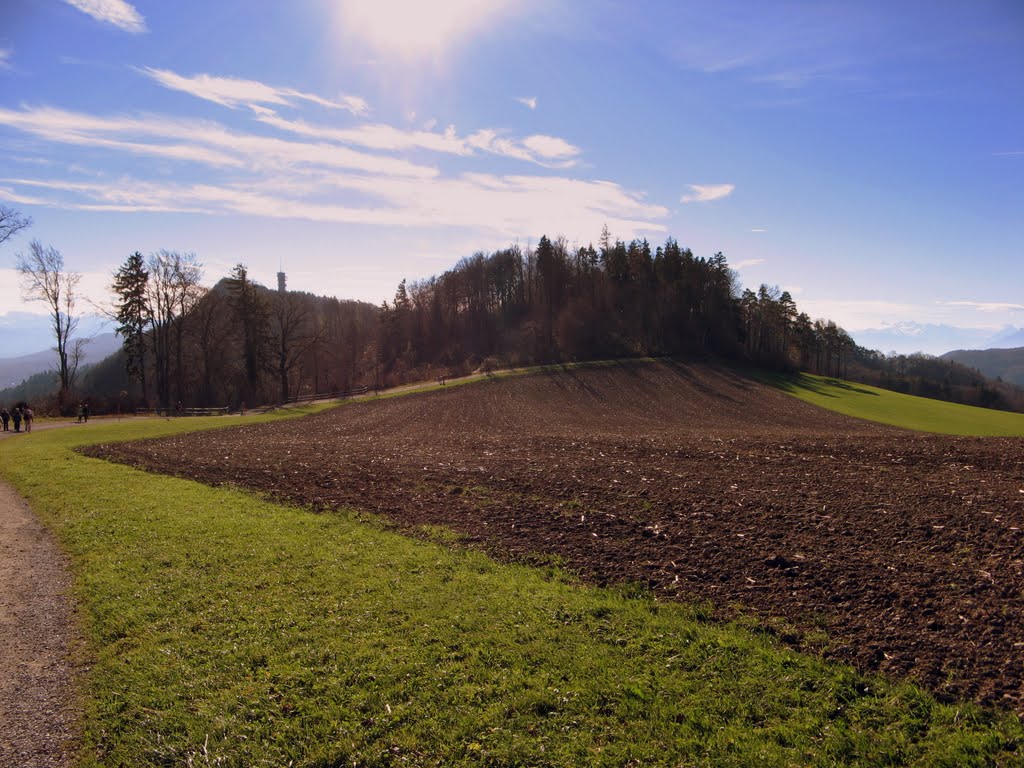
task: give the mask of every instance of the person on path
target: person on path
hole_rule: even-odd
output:
[[[20,430],[22,415],[21,410],[15,406],[12,416],[14,424],[14,430],[16,433],[21,431]]]
[[[2,419],[2,428],[4,432],[9,431],[9,427],[10,415],[9,411],[4,407],[0,413],[0,419]]]
[[[89,407],[88,403],[83,403],[82,408],[83,409],[84,421],[87,423],[89,419]]]
[[[84,416],[84,404],[80,402],[78,409],[78,423],[82,423]]]
[[[34,413],[31,408],[26,406],[23,416],[25,424],[25,433],[31,432],[32,424],[34,417]]]

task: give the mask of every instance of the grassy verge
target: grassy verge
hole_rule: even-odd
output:
[[[1024,414],[975,407],[908,395],[853,382],[807,374],[788,376],[759,372],[752,374],[758,379],[812,404],[855,417],[913,430],[965,436],[1024,436]]]
[[[781,647],[766,636],[739,627],[711,624],[699,608],[656,603],[634,590],[584,589],[556,570],[497,565],[477,552],[399,536],[355,513],[322,514],[266,503],[238,490],[216,489],[82,457],[72,449],[87,442],[155,436],[225,423],[215,419],[130,421],[46,432],[0,443],[0,469],[51,526],[71,559],[93,661],[86,692],[87,713],[81,765],[362,766],[419,765],[987,765],[1017,761],[1024,731],[1018,719],[966,705],[943,705],[908,684],[889,684]]]

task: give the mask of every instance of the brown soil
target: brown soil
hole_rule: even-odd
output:
[[[887,429],[815,408],[725,370],[706,366],[643,364],[499,380],[435,393],[356,404],[292,422],[194,434],[163,441],[99,447],[92,453],[213,484],[232,483],[264,491],[279,499],[320,508],[347,506],[380,513],[406,530],[425,523],[448,526],[499,555],[525,559],[555,555],[569,568],[596,583],[640,582],[671,598],[709,600],[723,609],[738,605],[796,628],[786,639],[797,642],[801,631],[826,629],[831,640],[827,653],[865,668],[914,678],[942,695],[1024,708],[1024,440],[955,438]]]

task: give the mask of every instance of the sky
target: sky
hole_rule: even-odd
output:
[[[174,250],[196,254],[211,285],[243,262],[257,281],[273,286],[282,267],[290,288],[378,303],[393,296],[398,282],[437,275],[470,254],[562,235],[571,244],[596,243],[605,224],[615,239],[647,238],[655,246],[671,236],[701,257],[723,251],[744,286],[779,285],[812,317],[833,319],[853,334],[870,329],[894,351],[938,351],[956,334],[989,339],[1024,325],[1024,9],[1021,0],[908,0],[879,2],[678,0],[225,0],[18,0],[4,4],[0,38],[0,203],[31,217],[34,225],[0,247],[0,357],[29,338],[45,307],[20,300],[13,263],[33,238],[60,251],[88,298],[102,303],[113,272],[134,251]]]

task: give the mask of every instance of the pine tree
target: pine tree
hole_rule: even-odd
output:
[[[146,292],[149,274],[145,267],[144,259],[141,253],[135,252],[127,258],[125,263],[115,273],[112,291],[117,297],[116,331],[123,339],[123,347],[126,359],[126,371],[130,379],[140,382],[144,401],[147,397],[146,378],[146,346],[145,333],[151,317]]]

